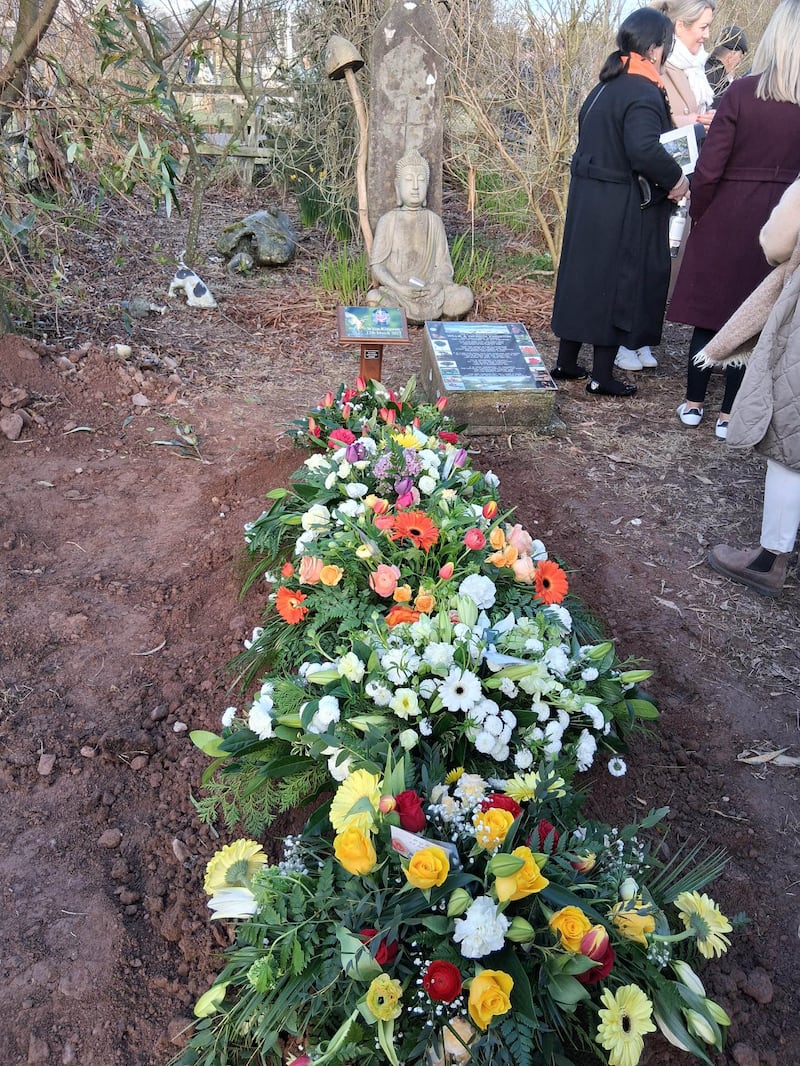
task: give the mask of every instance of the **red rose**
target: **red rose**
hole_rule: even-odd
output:
[[[611,970],[615,960],[615,954],[610,942],[605,953],[599,960],[595,959],[599,964],[584,972],[575,975],[580,982],[584,984],[593,984],[602,980],[608,975]]]
[[[426,817],[422,807],[422,801],[415,791],[407,790],[395,796],[395,810],[399,817],[402,828],[410,832],[420,832],[426,827]]]
[[[544,852],[547,839],[552,831],[552,843],[550,849],[550,853],[554,852],[558,844],[559,838],[559,831],[555,830],[554,826],[545,819],[541,819],[538,826],[538,830],[539,848],[541,852]]]
[[[438,435],[440,439],[446,443],[457,444],[459,440],[458,434],[452,432],[444,431],[440,431]]]
[[[333,441],[340,444],[347,445],[354,443],[356,438],[353,432],[345,428],[340,428],[331,432],[328,437],[329,442]]]
[[[492,793],[481,802],[481,810],[484,811],[494,808],[502,809],[511,813],[516,820],[522,813],[522,807],[512,798],[504,794]]]
[[[399,951],[399,945],[397,941],[389,941],[385,936],[381,940],[377,949],[372,956],[379,965],[384,966],[391,965],[395,960]],[[359,937],[365,945],[369,946],[377,934],[378,930],[368,927],[361,930],[358,934]]]
[[[456,966],[443,960],[434,960],[429,965],[423,975],[422,983],[424,989],[432,1000],[449,1003],[456,999],[462,991],[462,981],[460,973]]]

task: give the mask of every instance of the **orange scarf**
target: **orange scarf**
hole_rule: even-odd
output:
[[[629,56],[624,54],[620,57],[623,61],[628,60],[628,66],[627,73],[641,76],[656,84],[659,88],[663,88],[663,82],[653,64],[636,53],[631,53]]]

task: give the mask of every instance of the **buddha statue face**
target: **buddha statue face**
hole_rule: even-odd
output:
[[[412,151],[402,158],[397,164],[395,185],[398,205],[414,210],[424,205],[426,201],[429,178],[429,167],[424,158],[417,151]]]

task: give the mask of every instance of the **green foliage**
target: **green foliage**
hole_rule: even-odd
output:
[[[339,303],[345,306],[360,306],[370,286],[367,258],[364,250],[354,254],[351,249],[343,246],[335,257],[326,254],[319,266],[318,275],[320,284],[325,291],[335,294]]]
[[[454,275],[454,281],[458,284],[468,285],[474,290],[489,282],[493,273],[495,264],[493,252],[488,249],[479,250],[468,234],[461,234],[453,240],[450,252]]]
[[[222,823],[229,831],[240,826],[248,836],[260,836],[279,813],[300,808],[313,800],[329,780],[323,764],[308,762],[303,771],[283,779],[266,778],[263,773],[263,761],[251,755],[223,768],[217,767],[204,778],[204,795],[200,798],[191,797],[200,822],[204,824]]]

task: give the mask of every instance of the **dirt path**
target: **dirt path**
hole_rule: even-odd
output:
[[[32,419],[16,442],[0,436],[0,773],[4,810],[0,875],[6,1023],[0,1036],[0,1063],[124,1066],[164,1064],[178,1051],[193,1001],[212,979],[226,931],[209,927],[201,887],[204,864],[216,845],[212,829],[198,825],[190,797],[206,764],[188,740],[187,728],[216,728],[230,697],[224,666],[259,619],[258,595],[237,600],[243,524],[261,513],[263,494],[299,465],[300,457],[280,444],[281,425],[338,382],[353,377],[355,360],[335,347],[331,315],[317,313],[304,325],[252,325],[264,307],[262,290],[232,291],[222,309],[243,328],[176,309],[166,325],[146,322],[133,331],[131,361],[108,359],[109,329],[75,359],[75,372],[9,338],[0,339],[0,394],[13,386],[30,391]],[[680,396],[683,334],[678,329],[632,403],[592,401],[573,385],[558,397],[568,436],[549,440],[523,436],[479,441],[478,464],[499,473],[504,498],[571,568],[574,588],[606,624],[622,653],[638,657],[656,671],[650,687],[664,715],[656,735],[636,740],[625,779],[598,778],[593,801],[604,820],[621,820],[670,804],[673,845],[703,837],[730,850],[733,859],[714,892],[726,914],[745,911],[751,920],[708,984],[734,1017],[727,1053],[716,1061],[747,1066],[789,1066],[800,1061],[800,1026],[796,1012],[798,770],[738,762],[741,752],[800,747],[797,580],[775,604],[725,583],[702,564],[706,542],[756,543],[760,516],[761,460],[729,455],[713,436],[713,424],[685,432],[671,413]],[[419,340],[387,361],[387,381],[402,384],[418,360]],[[688,1061],[659,1044],[647,1060],[655,1066]],[[178,431],[197,436],[197,448],[158,443],[176,439]],[[136,356],[144,345],[160,357],[154,370]]]

